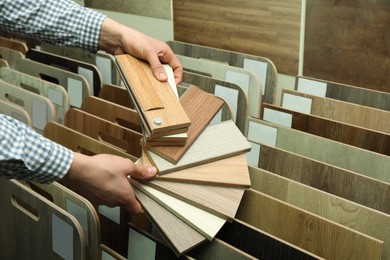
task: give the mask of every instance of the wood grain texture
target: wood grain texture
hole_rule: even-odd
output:
[[[0,46],[7,48],[12,49],[21,53],[24,55],[25,55],[28,50],[28,49],[27,45],[23,42],[19,41],[4,37],[0,37]]]
[[[387,155],[390,155],[390,135],[385,133],[379,132],[349,124],[343,123],[339,121],[335,121],[321,117],[302,113],[276,106],[267,104],[264,104],[263,109],[267,110],[276,111],[292,115],[292,128],[298,130],[347,144],[375,152]]]
[[[0,99],[7,102],[11,102],[22,107],[29,115],[31,119],[34,130],[39,133],[43,133],[44,126],[47,122],[54,121],[56,117],[55,109],[51,101],[47,98],[26,90],[17,86],[10,84],[0,79]]]
[[[259,117],[260,113],[260,109],[262,102],[262,87],[260,79],[252,72],[248,70],[240,68],[227,65],[224,63],[200,59],[192,58],[180,55],[176,55],[179,59],[185,70],[196,73],[205,75],[210,76],[217,79],[235,83],[237,82],[240,87],[242,87],[245,93],[248,97],[249,103],[249,114],[255,117]],[[229,74],[231,75],[229,78]]]
[[[192,85],[180,98],[180,103],[191,122],[187,134],[188,136],[187,141],[184,146],[154,146],[148,149],[154,153],[173,163],[177,163],[181,159],[203,131],[220,109],[224,103],[223,100]]]
[[[222,7],[218,1],[205,0],[199,1],[181,0],[173,2],[174,28],[175,40],[197,44],[265,57],[273,61],[280,72],[285,74],[296,75],[298,71],[299,48],[301,11],[301,1],[292,0],[284,1],[243,1],[239,2],[235,1],[226,1]]]
[[[0,79],[17,86],[19,86],[25,89],[38,94],[47,98],[51,100],[56,112],[56,116],[55,121],[63,124],[65,114],[70,107],[70,99],[66,91],[63,87],[53,83],[45,81],[21,72],[14,70],[6,68],[0,68]]]
[[[10,116],[18,120],[23,123],[28,125],[31,127],[33,126],[31,118],[27,111],[21,107],[17,105],[10,102],[4,101],[5,100],[0,100],[0,113],[6,115]]]
[[[144,1],[140,0],[117,0],[108,2],[101,0],[85,0],[85,6],[92,8],[101,9],[105,10],[131,14],[135,15],[152,17],[157,18],[170,20],[172,19],[171,2],[167,0],[148,0]]]
[[[18,60],[21,59],[25,58],[25,54],[24,56],[21,52],[15,50],[3,47],[0,46],[0,58],[6,60],[10,68],[15,68],[15,65]]]
[[[234,123],[235,122],[229,120],[218,124],[208,126],[197,139],[181,159],[175,165],[150,151],[146,151],[147,155],[151,161],[158,169],[160,175],[195,166],[201,164],[218,160],[240,154],[244,153],[250,150],[251,147]],[[223,150],[219,149],[224,146]]]
[[[366,88],[389,92],[389,84],[390,64],[389,33],[388,22],[390,18],[390,3],[387,1],[316,1],[308,1],[306,11],[304,61],[303,75],[311,77],[319,78]]]
[[[73,233],[73,259],[85,259],[86,242],[83,231],[78,221],[70,214],[30,189],[26,186],[13,180],[0,179],[0,197],[2,209],[9,214],[0,214],[1,231],[0,236],[0,257],[3,259],[44,259],[48,258],[53,259],[63,259],[53,251],[52,244],[52,216],[56,216],[66,223],[71,229]],[[38,216],[38,217],[26,209],[27,208],[32,209]]]
[[[218,232],[222,227],[227,220],[206,211],[191,204],[169,195],[146,184],[141,183],[134,180],[135,179],[130,179],[130,183],[135,186],[151,198],[189,225],[210,241],[215,237]]]
[[[382,228],[389,225],[390,215],[388,215],[342,198],[321,191],[300,183],[296,182],[261,169],[250,167],[251,179],[253,183],[251,188],[292,205],[335,222],[344,226],[352,229],[377,239],[383,242],[383,250],[382,259],[388,259],[390,256],[390,247],[388,246],[390,242],[390,230]]]
[[[371,107],[385,110],[390,111],[390,93],[351,85],[344,84],[336,82],[320,79],[307,77],[303,76],[297,76],[295,80],[295,90],[299,91],[300,81],[304,80],[308,80],[316,82],[320,82],[326,84],[326,97],[348,102]]]
[[[178,41],[168,41],[167,43],[172,49],[175,53],[180,55],[185,56],[196,58],[202,58],[222,62],[226,62],[228,65],[241,68],[245,68],[245,63],[247,60],[259,62],[265,64],[266,70],[266,78],[262,78],[258,75],[262,83],[264,89],[264,93],[262,97],[263,102],[274,104],[276,98],[277,78],[278,77],[276,67],[270,59],[263,57],[230,51],[223,49],[208,47],[196,44],[187,43]]]
[[[292,152],[339,167],[362,174],[375,179],[390,183],[390,175],[386,173],[390,172],[390,157],[359,148],[351,146],[313,135],[260,120],[251,118],[249,124],[259,124],[264,126],[268,126],[277,130],[277,134],[276,147]],[[261,135],[260,132],[255,134]],[[321,150],[317,148],[321,146]]]
[[[82,69],[88,71],[88,74],[91,74],[92,78],[86,77],[88,82],[92,89],[92,94],[97,96],[103,84],[103,81],[101,73],[95,65],[66,57],[47,52],[35,49],[31,49],[26,53],[26,58],[48,65],[61,68],[80,75],[84,74],[80,71]]]
[[[91,96],[91,89],[86,79],[78,74],[57,68],[44,64],[27,59],[19,59],[15,65],[15,70],[19,71],[26,74],[46,80],[53,83],[58,84],[65,88],[69,94],[71,87],[70,80],[80,83],[81,100],[87,96]],[[70,101],[72,106],[77,106],[76,101],[72,101],[73,97],[70,97]]]
[[[64,125],[75,130],[87,135],[95,139],[108,143],[121,149],[125,152],[137,157],[140,157],[142,153],[142,149],[139,142],[143,135],[139,133],[112,123],[103,119],[77,109],[73,108],[68,111],[65,117]]]
[[[367,128],[386,133],[390,133],[390,111],[386,111],[365,106],[358,105],[333,99],[320,97],[302,93],[296,91],[284,89],[282,91],[283,95],[289,94],[308,98],[312,100],[311,114],[342,122]]]
[[[236,218],[254,226],[312,253],[321,257],[332,259],[344,259],[348,258],[359,259],[380,259],[383,246],[383,242],[363,234],[344,227],[336,223],[290,205],[259,192],[252,190],[246,190]]]
[[[262,230],[252,226],[242,221],[236,219],[230,223],[226,223],[222,229],[218,234],[218,238],[235,247],[259,259],[311,259],[322,259],[322,258],[289,243]]]
[[[284,150],[264,145],[261,145],[261,151],[259,157],[259,167],[263,169],[298,182],[349,200],[354,202],[388,214],[390,213],[390,205],[387,203],[390,197],[390,184],[376,180],[363,175],[359,174],[315,160]]]
[[[159,82],[152,73],[150,66],[145,62],[128,55],[117,55],[116,59],[118,67],[127,88],[130,93],[140,115],[148,135],[160,132],[168,134],[170,130],[180,129],[188,127],[191,123],[179,101],[172,90],[170,85],[166,82]],[[158,125],[154,124],[153,122],[155,118],[159,118],[162,120],[162,124]]]
[[[147,196],[142,192],[133,186],[137,198],[140,202],[144,209],[148,214],[151,219],[162,232],[161,234],[167,239],[170,244],[172,248],[178,256],[200,244],[206,240],[205,238],[196,231],[156,202]]]
[[[85,212],[87,221],[86,226],[83,226],[84,235],[86,236],[87,245],[86,250],[86,259],[96,259],[101,257],[101,253],[99,247],[101,242],[100,223],[97,212],[92,204],[85,198],[57,182],[53,182],[52,184],[28,183],[28,185],[36,192],[44,196],[48,193],[50,195],[54,204],[67,211],[71,213],[68,207],[68,203],[69,201],[73,203],[79,207]],[[84,219],[78,219],[81,224]],[[79,217],[73,214],[77,219]]]
[[[89,96],[84,99],[81,106],[81,110],[99,117],[111,122],[133,130],[142,133],[141,122],[138,113],[134,110],[103,99],[93,96]]]
[[[180,85],[186,87],[186,83],[189,85],[194,85],[207,92],[213,94],[216,92],[217,86],[221,86],[226,88],[230,90],[238,91],[237,98],[237,111],[235,114],[233,111],[234,120],[238,128],[239,128],[243,134],[245,131],[246,118],[249,114],[248,107],[249,109],[248,98],[243,89],[239,85],[229,82],[209,77],[194,73],[183,71],[183,79]]]
[[[128,108],[134,109],[135,107],[132,100],[131,99],[130,95],[127,90],[118,86],[109,84],[104,84],[100,92],[99,93],[99,97],[105,100],[124,106]]]

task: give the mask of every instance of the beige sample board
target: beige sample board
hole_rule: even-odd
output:
[[[1,47],[0,45],[0,57],[5,60],[6,60],[10,68],[14,68],[15,67],[18,60],[23,59],[25,58],[24,54],[19,51],[14,50],[9,48]]]
[[[390,255],[390,229],[382,228],[390,225],[390,215],[371,209],[345,199],[326,193],[305,185],[274,174],[261,169],[250,168],[252,184],[251,188],[302,209],[330,220],[357,231],[375,238],[384,242],[382,259],[389,259]]]
[[[18,120],[23,123],[28,125],[32,127],[32,121],[30,116],[26,110],[22,107],[13,103],[7,101],[1,100],[0,101],[0,113],[6,115],[10,116]]]
[[[86,242],[82,228],[80,224],[75,217],[70,214],[30,189],[26,186],[14,180],[10,180],[0,179],[0,197],[2,208],[2,213],[7,212],[7,214],[0,214],[0,223],[1,227],[0,238],[0,259],[84,259],[85,259]]]
[[[4,81],[0,80],[0,99],[9,102],[19,105],[29,114],[32,121],[33,128],[39,133],[43,133],[43,130],[46,124],[51,121],[54,121],[56,117],[55,109],[51,101],[47,98],[31,92],[14,85],[8,83]]]
[[[25,89],[38,94],[47,98],[51,101],[54,107],[56,112],[56,116],[55,121],[63,124],[65,114],[70,107],[70,99],[65,89],[61,86],[29,75],[12,69],[4,68],[0,68],[0,79],[14,85],[19,86]]]
[[[0,37],[0,46],[7,48],[12,49],[21,53],[24,55],[25,55],[28,50],[28,48],[26,44],[24,42],[16,40],[9,38],[4,37]]]
[[[200,45],[177,41],[168,41],[167,44],[171,47],[175,54],[196,58],[201,59],[206,59],[215,61],[225,63],[231,66],[237,67],[250,70],[256,74],[261,81],[263,87],[262,92],[262,98],[263,102],[274,104],[276,99],[277,77],[276,67],[270,59],[263,57],[242,53],[230,51],[226,49],[222,49],[209,47]]]
[[[213,77],[214,78],[237,84],[243,89],[245,93],[248,97],[249,103],[249,114],[255,117],[259,117],[262,100],[262,87],[261,82],[257,75],[251,71],[244,69],[236,67],[230,66],[224,63],[215,62],[208,60],[198,59],[184,56],[180,55],[176,55],[179,59],[184,69],[193,72]]]
[[[362,87],[349,85],[320,79],[307,77],[303,76],[297,76],[295,80],[295,90],[305,93],[339,100],[343,101],[371,107],[384,110],[390,111],[390,93]]]
[[[270,139],[274,142],[273,146],[306,156],[313,159],[317,160],[358,173],[362,174],[375,179],[390,183],[390,157],[352,146],[313,135],[303,132],[253,118],[248,118],[248,139],[259,143],[263,143]]]
[[[9,68],[9,66],[8,61],[2,58],[0,58],[0,67],[5,67]]]
[[[283,89],[282,92],[282,107],[294,110],[301,109],[297,103],[306,104],[302,109],[307,110],[307,113],[343,122],[386,133],[390,133],[390,111],[382,110],[338,100],[311,95],[291,90]]]
[[[183,157],[175,164],[168,161],[148,150],[147,154],[152,163],[158,168],[160,174],[164,174],[187,168],[208,162],[214,161],[250,151],[250,146],[233,121],[229,120],[217,124],[208,126],[197,139]],[[219,149],[223,146],[223,150]]]
[[[237,214],[237,218],[245,222],[314,254],[327,259],[380,259],[383,247],[383,242],[359,232],[354,231],[341,225],[318,216],[293,206],[264,194],[250,189],[245,192],[241,205]]]

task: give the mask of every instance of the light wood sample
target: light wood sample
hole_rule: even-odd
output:
[[[21,52],[11,49],[0,46],[0,57],[5,60],[6,60],[10,68],[15,68],[16,64],[20,59],[24,59],[26,57]]]
[[[0,46],[11,49],[15,50],[25,55],[28,50],[28,48],[26,44],[24,42],[4,37],[0,37]]]
[[[73,252],[68,252],[73,259],[85,259],[86,242],[82,228],[76,218],[70,214],[30,189],[26,186],[14,180],[10,180],[0,179],[0,197],[2,208],[2,213],[7,212],[7,214],[0,214],[0,223],[1,227],[0,242],[0,258],[5,259],[63,259],[57,253],[53,251],[53,218],[60,219],[73,234],[71,238],[73,243],[67,240],[73,249]]]
[[[184,146],[155,146],[148,148],[154,153],[162,157],[172,163],[177,163],[182,158],[206,127],[221,108],[224,103],[223,100],[196,87],[192,85],[180,98],[180,102],[191,123],[187,133],[188,137]]]
[[[280,238],[314,254],[329,259],[380,259],[382,254],[383,242],[363,234],[344,227],[338,224],[298,208],[259,192],[252,190],[247,190],[245,193],[237,215],[237,218],[264,231]]]
[[[309,93],[301,90],[303,85],[311,89],[315,88],[314,86],[310,87],[310,85],[313,85],[312,82],[325,86],[325,97],[331,98],[339,100],[371,107],[385,110],[390,111],[390,93],[362,87],[344,84],[321,79],[314,78],[303,76],[296,76],[294,89],[301,92]]]
[[[312,100],[311,114],[335,120],[382,132],[390,134],[390,111],[382,110],[350,103],[343,101],[306,94],[291,90],[283,89],[283,96],[287,94],[308,98],[308,99]]]
[[[136,157],[140,157],[142,153],[142,149],[139,143],[141,138],[142,138],[142,134],[120,126],[93,115],[77,109],[73,108],[66,113],[64,125],[89,136],[95,139],[111,144]]]
[[[253,63],[256,69],[249,69],[257,74],[262,82],[263,89],[264,87],[262,98],[263,102],[274,104],[276,99],[277,77],[278,77],[275,65],[273,63],[270,59],[264,57],[231,51],[224,49],[214,48],[186,42],[174,41],[167,41],[167,44],[171,47],[175,54],[196,58],[201,58],[226,63],[231,66],[248,69],[248,63]]]
[[[313,188],[277,175],[261,169],[250,167],[251,179],[253,184],[251,188],[297,207],[335,222],[384,242],[382,259],[389,259],[390,255],[390,229],[382,228],[390,225],[390,215],[385,214],[350,201]]]
[[[2,58],[0,58],[0,67],[5,67],[9,68],[9,66],[8,61]]]
[[[175,164],[172,163],[157,155],[150,151],[146,151],[152,163],[158,168],[160,175],[187,168],[204,163],[218,160],[232,156],[244,153],[250,150],[251,148],[249,144],[236,126],[233,121],[229,120],[213,125],[209,125],[196,140],[191,147],[179,161]]]
[[[357,126],[313,115],[303,113],[268,104],[264,104],[263,109],[263,120],[272,122],[272,119],[265,119],[264,113],[277,111],[286,115],[290,115],[292,119],[291,126],[294,129],[302,131],[319,136],[368,150],[388,155],[390,155],[390,135],[382,132],[375,131],[370,129]]]
[[[130,93],[139,113],[145,127],[146,132],[150,135],[160,132],[165,132],[167,136],[171,130],[187,128],[191,123],[183,108],[174,93],[170,85],[166,82],[161,82],[156,79],[152,73],[150,66],[147,63],[129,55],[117,55],[116,59],[118,67],[127,88]]]
[[[0,113],[6,115],[10,116],[18,120],[23,123],[28,125],[32,127],[32,121],[30,116],[27,111],[18,105],[2,100],[0,100]]]

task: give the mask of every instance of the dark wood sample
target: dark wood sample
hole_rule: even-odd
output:
[[[105,100],[124,106],[128,108],[134,109],[135,107],[132,100],[131,99],[130,95],[126,89],[115,85],[108,84],[104,84],[100,92],[99,93],[99,97]]]

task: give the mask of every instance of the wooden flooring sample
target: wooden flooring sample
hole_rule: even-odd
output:
[[[310,114],[311,114],[359,126],[390,134],[390,111],[387,111],[373,108],[328,98],[325,98],[284,89],[283,92],[282,106],[289,109],[295,110],[293,106],[287,108],[285,101],[286,97],[299,97],[304,98],[312,102]]]
[[[25,55],[28,50],[28,48],[26,44],[21,41],[19,41],[12,39],[4,37],[0,37],[0,46],[7,48],[12,49],[21,53],[24,55]]]
[[[68,111],[65,117],[65,121],[64,125],[89,136],[97,140],[100,140],[115,146],[119,148],[133,156],[140,157],[142,153],[142,149],[139,143],[141,138],[142,138],[142,134],[139,133],[112,123],[88,113],[82,111],[75,108]]]
[[[371,107],[384,110],[390,111],[390,93],[367,88],[360,87],[319,79],[302,76],[297,76],[295,82],[295,90],[309,94],[316,93],[320,90],[322,96],[343,101]]]
[[[144,209],[152,220],[161,231],[163,235],[171,245],[173,250],[175,251],[178,256],[184,253],[198,245],[206,241],[206,238],[201,235],[196,231],[192,228],[156,202],[135,187],[133,186],[137,198],[140,202]]]
[[[99,97],[105,100],[124,106],[128,108],[134,109],[134,105],[132,100],[131,99],[130,95],[126,89],[115,85],[108,84],[104,84],[100,92],[99,93]]]
[[[390,215],[390,205],[388,202],[390,199],[390,184],[359,174],[316,160],[294,153],[284,150],[264,145],[261,145],[258,166],[263,169],[298,182],[329,193],[349,200]]]
[[[266,232],[271,234],[314,254],[327,259],[380,259],[383,246],[383,242],[363,234],[344,227],[334,222],[330,221],[308,212],[292,206],[286,203],[256,191],[252,190],[246,190],[244,197],[237,214],[237,218]]]
[[[146,151],[151,161],[158,169],[160,175],[195,166],[201,164],[218,160],[240,154],[247,152],[251,148],[249,144],[236,126],[233,121],[229,120],[213,125],[209,125],[202,133],[185,154],[178,162],[177,164],[174,164],[157,155],[150,151]]]
[[[10,102],[0,100],[0,113],[6,115],[10,116],[31,127],[33,126],[32,123],[31,117],[30,116],[26,110],[19,106]]]
[[[130,179],[130,182],[151,198],[167,209],[172,213],[196,230],[201,234],[211,241],[215,237],[217,233],[222,227],[226,221],[226,220],[190,204],[183,201],[158,190],[148,185]]]
[[[146,132],[150,135],[160,132],[165,132],[167,136],[171,130],[187,128],[191,123],[183,108],[174,93],[170,85],[166,82],[161,82],[156,79],[152,73],[150,66],[147,63],[129,55],[117,55],[116,59],[119,70],[125,83],[125,85],[133,99],[145,127]]]
[[[9,68],[9,66],[8,61],[2,58],[0,58],[0,67],[4,67]]]
[[[262,118],[263,120],[275,123],[280,123],[274,120],[278,117],[271,115],[279,114],[282,116],[291,117],[291,128],[340,142],[364,149],[390,156],[390,134],[388,134],[357,126],[313,115],[298,112],[269,104],[264,104],[263,109],[263,114]]]
[[[256,190],[312,213],[320,216],[384,242],[382,259],[389,259],[390,255],[390,229],[384,228],[390,225],[390,215],[385,214],[350,201],[313,188],[277,175],[261,169],[251,167],[250,170],[252,182],[253,182],[252,189]]]
[[[223,100],[196,87],[192,85],[180,98],[180,103],[191,122],[187,133],[188,137],[185,146],[154,146],[148,149],[172,163],[177,163],[191,146],[221,108],[224,103]]]
[[[15,68],[17,62],[20,60],[25,58],[24,54],[21,53],[21,52],[11,49],[3,47],[0,46],[0,55],[2,59],[6,60],[10,68]]]

